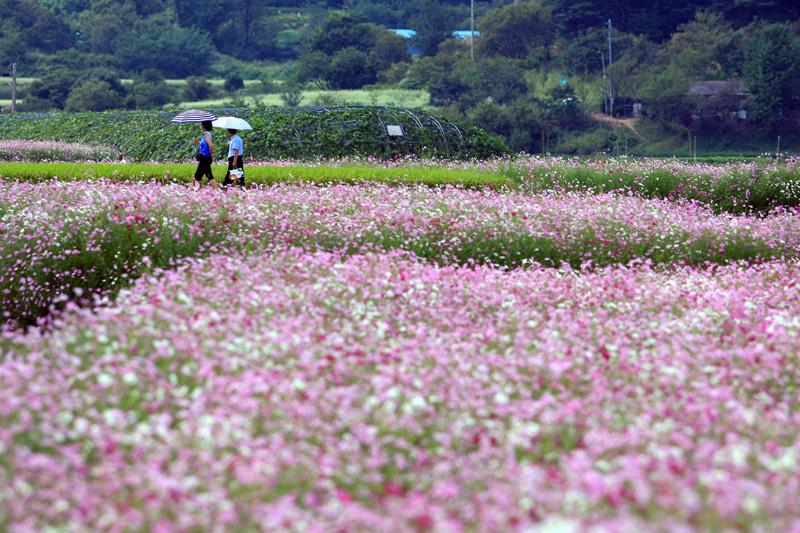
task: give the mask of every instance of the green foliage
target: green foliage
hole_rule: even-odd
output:
[[[317,86],[320,90],[328,90],[332,89],[329,77],[330,69],[330,59],[323,51],[316,50],[303,55],[297,63],[292,78],[292,82],[296,84],[301,84],[310,82]]]
[[[286,107],[296,107],[300,104],[302,97],[302,90],[300,86],[292,82],[288,82],[280,86],[281,88],[279,95],[281,100]]]
[[[174,101],[177,93],[176,88],[168,85],[163,80],[159,82],[144,82],[135,84],[133,88],[133,103],[136,108],[143,109],[147,109],[160,108],[169,103]]]
[[[523,70],[519,62],[503,57],[485,59],[479,63],[475,63],[473,67],[461,74],[462,81],[468,85],[470,89],[468,101],[474,103],[489,98],[493,101],[501,104],[509,103],[522,96],[527,92],[527,85]]]
[[[503,142],[477,128],[457,123],[442,129],[441,119],[422,113],[412,115],[401,110],[385,111],[381,108],[353,108],[343,107],[324,110],[260,108],[237,110],[236,115],[246,119],[255,130],[241,133],[249,156],[255,158],[324,158],[358,155],[370,155],[383,158],[413,154],[430,157],[468,158],[487,158],[508,152]],[[195,151],[191,141],[197,134],[197,126],[169,124],[172,113],[136,111],[112,113],[54,114],[46,118],[22,115],[0,116],[0,138],[39,140],[65,140],[113,146],[128,158],[161,161],[189,159]],[[386,123],[401,125],[406,133],[406,137],[390,137],[385,127]]]
[[[310,39],[310,47],[312,51],[319,51],[327,55],[334,55],[337,51],[349,48],[354,48],[359,51],[365,52],[372,49],[376,41],[377,35],[377,27],[367,22],[362,15],[354,13],[345,13],[333,11]]]
[[[390,70],[394,64],[411,60],[402,37],[364,21],[363,17],[357,14],[333,12],[314,34],[310,43],[310,52],[302,56],[298,62],[292,79],[298,83],[313,83],[322,90],[340,90],[357,89],[376,82],[378,72]]]
[[[702,11],[697,13],[694,19],[678,26],[678,31],[673,33],[660,55],[667,58],[690,77],[699,80],[707,80],[724,79],[729,75],[720,68],[720,64],[716,61],[717,45],[722,39],[733,31],[731,25],[723,19],[721,14]]]
[[[244,88],[244,81],[241,76],[237,73],[231,72],[225,78],[223,86],[226,91],[230,93],[237,91]]]
[[[691,83],[680,69],[674,66],[670,66],[662,72],[654,76],[643,88],[640,95],[647,106],[648,112],[653,118],[666,127],[679,129],[688,124],[690,118],[683,103]]]
[[[116,37],[114,43],[115,55],[119,58],[122,69],[132,72],[138,72],[145,68],[155,68],[172,77],[183,77],[205,73],[214,58],[215,48],[208,34],[187,28],[173,27],[169,28],[157,27],[149,27],[140,34],[125,32]]]
[[[33,52],[52,53],[68,47],[74,40],[69,25],[62,18],[43,8],[35,1],[30,0],[0,1],[0,64],[4,65],[9,62],[27,63],[29,57]]]
[[[554,42],[556,35],[556,29],[551,17],[552,7],[542,6],[541,0],[532,0],[527,2],[510,4],[502,8],[490,11],[480,20],[478,27],[481,37],[477,42],[481,56],[500,56],[521,59],[526,57],[535,50],[546,48]]]
[[[32,110],[64,109],[65,105],[70,92],[77,79],[77,75],[72,72],[65,69],[59,69],[57,71],[47,74],[40,79],[32,82],[28,90],[28,96],[25,102],[25,109]]]
[[[747,86],[754,100],[754,110],[762,122],[768,126],[772,125],[781,119],[795,88],[800,79],[800,69],[797,65],[797,58],[800,53],[800,46],[795,42],[788,25],[771,25],[759,29],[753,33],[745,50],[744,74]]]
[[[431,105],[443,107],[451,106],[461,100],[463,95],[469,90],[469,86],[462,81],[460,77],[453,75],[442,75],[435,83],[431,84],[429,88]]]
[[[456,29],[451,9],[447,6],[443,6],[438,0],[420,0],[419,11],[410,17],[409,24],[417,32],[410,40],[411,47],[419,51],[423,56],[433,56],[437,54],[439,45],[445,41]]]
[[[103,111],[111,109],[121,109],[124,105],[124,99],[118,92],[114,91],[112,87],[107,81],[97,80],[90,80],[85,83],[71,92],[66,102],[65,111]]]
[[[332,56],[328,73],[328,79],[332,88],[339,90],[357,89],[366,85],[376,82],[376,72],[369,63],[366,55],[360,52],[355,47],[349,47],[337,51]]]
[[[423,57],[413,62],[408,73],[408,77],[418,82],[422,87],[429,87],[440,80],[445,73],[444,69],[436,63],[429,57]]]
[[[371,63],[377,71],[385,71],[391,69],[394,65],[402,63],[410,63],[412,59],[411,55],[407,49],[404,38],[401,36],[389,31],[379,31],[373,47],[370,53],[370,59]]]
[[[608,50],[608,30],[598,26],[582,31],[569,40],[564,50],[560,55],[560,61],[564,66],[566,73],[570,75],[580,74],[584,75],[601,73],[603,67],[602,56],[605,57],[606,66],[608,66],[609,55]],[[627,50],[633,46],[633,36],[613,31],[613,46],[615,57],[615,61],[623,59]]]
[[[190,76],[185,79],[186,83],[182,89],[184,100],[193,102],[205,100],[213,98],[217,96],[219,92],[218,89],[211,84],[208,79],[202,76]]]

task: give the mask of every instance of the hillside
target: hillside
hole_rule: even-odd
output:
[[[471,27],[470,5],[459,0],[309,1],[298,7],[287,0],[221,0],[200,5],[186,0],[16,0],[0,3],[0,75],[9,75],[12,63],[29,83],[19,85],[20,111],[101,111],[109,109],[178,109],[193,106],[230,107],[320,105],[385,105],[418,109],[473,124],[499,137],[515,151],[574,153],[616,152],[622,144],[630,151],[678,150],[690,132],[724,153],[771,151],[779,134],[794,148],[794,123],[800,116],[800,4],[792,0],[754,0],[734,6],[715,0],[699,0],[675,6],[652,0],[640,2],[588,0],[579,4],[565,0],[496,0],[475,4],[475,43],[463,29]],[[637,108],[652,122],[644,132],[629,119]],[[0,80],[0,106],[11,104],[11,84]],[[698,82],[740,88],[698,93]],[[614,107],[611,128],[598,112]]]

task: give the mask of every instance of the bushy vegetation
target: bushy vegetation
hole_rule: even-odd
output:
[[[490,158],[504,153],[508,150],[500,140],[471,125],[446,122],[424,113],[408,114],[401,110],[384,110],[377,108],[335,108],[323,109],[287,109],[257,108],[225,111],[246,119],[254,129],[243,133],[248,157],[254,158],[339,157],[357,155],[387,158],[412,154],[420,156],[461,158]],[[192,141],[198,134],[198,125],[178,125],[170,123],[171,113],[142,111],[100,113],[61,113],[33,115],[0,116],[0,138],[19,139],[33,139],[45,141],[64,140],[111,146],[120,151],[123,157],[151,161],[181,160],[191,157],[195,150]],[[386,123],[403,127],[404,136],[389,136],[386,127]]]

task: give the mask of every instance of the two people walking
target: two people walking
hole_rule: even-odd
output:
[[[194,177],[196,191],[202,186],[203,177],[206,177],[208,184],[214,183],[216,185],[211,166],[213,161],[213,138],[211,131],[213,127],[211,121],[206,121],[201,123],[202,136],[200,141],[194,138],[193,142],[198,145],[198,152],[196,156],[198,162]],[[236,129],[228,129],[229,140],[228,161],[228,169],[222,184],[222,188],[225,192],[229,186],[234,183],[240,187],[244,188],[245,184],[243,165],[243,142]]]

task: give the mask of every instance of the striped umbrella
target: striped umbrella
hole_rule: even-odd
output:
[[[191,110],[185,111],[178,114],[172,118],[171,123],[199,123],[207,121],[212,121],[216,119],[216,116],[206,111],[195,110]]]

